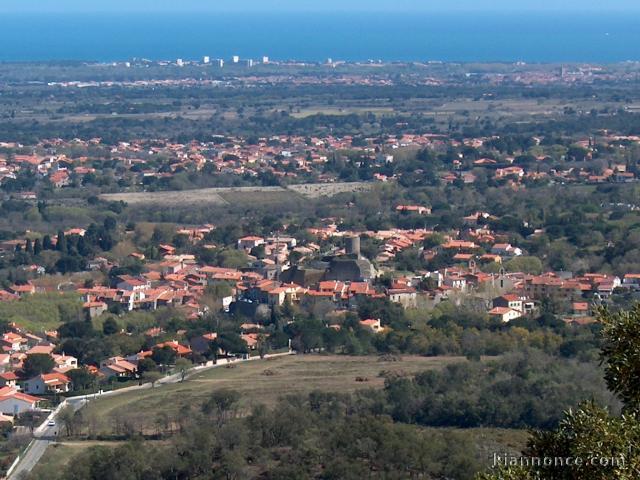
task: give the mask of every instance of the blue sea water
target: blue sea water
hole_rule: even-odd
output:
[[[167,59],[200,59],[204,54],[216,58],[229,58],[232,54],[246,58],[258,58],[265,55],[277,60],[293,59],[319,61],[327,59],[354,61],[373,59],[407,61],[437,60],[441,61],[614,62],[640,59],[640,16],[616,14],[501,14],[479,13],[441,14],[273,14],[140,14],[104,14],[44,15],[5,14],[0,16],[0,61],[79,60],[112,61],[134,58]]]

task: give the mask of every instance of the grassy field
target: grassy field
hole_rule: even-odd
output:
[[[61,472],[70,464],[74,457],[83,451],[91,447],[98,446],[107,446],[115,448],[123,442],[80,441],[82,442],[66,442],[54,444],[48,447],[43,457],[33,470],[29,478],[38,479],[45,479],[58,478],[56,474]]]
[[[106,201],[123,201],[131,205],[154,205],[159,204],[168,205],[185,204],[183,203],[198,204],[225,205],[228,203],[219,195],[218,189],[212,188],[210,189],[201,189],[182,191],[141,192],[126,193],[108,194],[101,195],[100,198]]]
[[[62,294],[53,292],[49,293],[38,293],[10,302],[0,302],[0,317],[16,324],[35,333],[58,328],[60,324],[71,319],[76,319],[81,311],[82,303],[78,295],[71,293]]]
[[[139,192],[108,194],[99,195],[104,201],[123,201],[131,205],[165,205],[169,206],[190,205],[204,205],[219,206],[245,204],[249,205],[284,202],[299,199],[301,194],[304,198],[312,199],[323,197],[329,197],[343,193],[353,193],[365,191],[374,184],[363,182],[344,182],[342,183],[301,184],[287,187],[271,186],[261,186],[229,188],[210,188],[175,191]]]
[[[445,431],[455,433],[461,433],[468,437],[476,447],[475,451],[470,453],[481,459],[486,459],[486,465],[489,466],[494,452],[507,453],[518,455],[525,447],[528,436],[528,432],[521,430],[495,429],[487,428],[459,429],[451,428],[443,429],[416,427],[422,428],[426,431],[435,433]],[[54,444],[48,448],[44,455],[32,472],[29,478],[33,480],[55,480],[60,478],[68,466],[72,464],[75,457],[81,453],[92,447],[99,446],[115,448],[124,443],[119,441],[71,441]],[[153,441],[159,445],[164,441]]]
[[[241,392],[241,404],[246,410],[259,403],[274,406],[282,396],[293,394],[306,394],[317,389],[329,392],[351,392],[365,388],[382,388],[385,374],[391,372],[397,375],[412,375],[430,369],[438,369],[452,363],[467,361],[462,357],[429,357],[407,356],[392,360],[385,360],[374,356],[356,357],[329,355],[295,355],[237,364],[229,368],[222,367],[195,374],[181,383],[121,394],[92,401],[83,412],[85,418],[95,418],[96,433],[113,433],[113,425],[118,422],[135,420],[143,433],[154,433],[154,421],[164,413],[168,418],[177,419],[182,415],[188,415],[191,408],[197,408],[214,391],[220,389],[233,389]],[[516,454],[524,448],[528,435],[527,431],[489,428],[459,429],[449,428],[443,429],[416,427],[424,430],[459,432],[470,438],[476,447],[473,453],[477,458],[489,459],[494,452],[509,452]],[[67,441],[49,448],[33,473],[35,479],[56,479],[50,472],[60,472],[73,461],[74,456],[86,449],[98,445],[117,447],[121,442],[94,441]]]
[[[448,363],[466,361],[463,357],[426,357],[408,356],[399,361],[381,361],[376,357],[359,357],[312,355],[296,355],[234,365],[230,368],[223,367],[196,374],[184,382],[140,391],[129,392],[115,396],[98,399],[89,404],[85,413],[96,418],[97,431],[108,433],[115,417],[122,415],[136,418],[136,421],[148,426],[152,425],[159,414],[165,414],[171,418],[176,418],[194,406],[198,406],[209,397],[210,393],[219,389],[231,389],[239,391],[242,395],[241,406],[247,409],[260,403],[273,407],[281,396],[293,394],[305,394],[318,389],[329,392],[350,392],[364,388],[381,388],[384,383],[383,372],[392,372],[402,375],[412,375],[425,370],[442,367]]]
[[[390,107],[379,107],[371,105],[373,106],[357,107],[347,107],[343,108],[324,106],[326,107],[308,108],[301,109],[298,111],[291,114],[295,118],[304,118],[316,115],[349,115],[354,114],[359,115],[371,113],[375,115],[381,115],[394,113],[395,109]]]
[[[288,189],[300,194],[307,198],[312,199],[323,197],[328,197],[344,193],[354,193],[366,191],[372,188],[373,184],[366,182],[345,182],[341,183],[328,183],[306,184],[290,185]]]

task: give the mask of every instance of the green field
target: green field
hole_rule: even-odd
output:
[[[367,182],[337,182],[333,183],[323,183],[297,184],[286,187],[274,186],[262,186],[225,188],[206,188],[175,191],[135,192],[108,194],[103,194],[99,197],[106,201],[122,201],[132,205],[165,205],[169,206],[192,205],[226,206],[231,205],[242,205],[249,206],[266,203],[274,204],[300,201],[300,195],[306,198],[311,199],[322,197],[331,197],[343,193],[358,193],[369,189],[374,184]]]
[[[240,408],[249,411],[252,406],[260,403],[274,407],[281,397],[294,394],[306,394],[314,390],[349,393],[364,388],[382,388],[387,374],[409,376],[430,369],[439,369],[448,364],[467,361],[462,357],[428,357],[410,356],[387,359],[372,356],[356,357],[329,355],[293,355],[224,366],[194,374],[182,383],[129,392],[92,401],[83,411],[84,420],[92,424],[93,436],[118,434],[116,424],[133,424],[133,430],[145,434],[153,434],[159,418],[178,425],[181,417],[189,415],[189,410],[199,408],[212,392],[219,389],[232,389],[241,392]],[[441,429],[414,426],[421,429],[461,433],[471,439],[476,448],[473,454],[478,459],[488,458],[496,451],[517,453],[523,449],[528,435],[527,431],[489,428],[459,429],[451,428]],[[65,442],[49,448],[33,473],[32,479],[58,478],[50,472],[60,472],[72,462],[73,456],[94,445],[118,446],[121,442],[82,440]]]
[[[383,372],[392,372],[399,375],[412,375],[425,370],[441,367],[449,363],[467,361],[461,357],[429,357],[407,356],[398,361],[381,361],[376,357],[359,357],[312,355],[294,355],[241,364],[233,364],[195,374],[182,383],[125,393],[92,401],[86,408],[84,415],[94,417],[97,433],[110,433],[115,419],[125,420],[134,419],[143,431],[151,431],[158,415],[166,415],[172,419],[177,419],[191,409],[199,407],[213,391],[220,389],[232,389],[242,393],[241,407],[248,409],[261,403],[272,407],[283,395],[306,394],[314,390],[346,393],[365,388],[381,388],[384,384]]]
[[[123,442],[80,441],[82,442],[66,442],[54,444],[48,447],[43,457],[33,470],[29,478],[32,479],[47,479],[58,478],[57,474],[63,471],[71,462],[74,456],[91,447],[98,446],[105,446],[116,447]]]
[[[58,328],[62,322],[78,319],[82,308],[82,303],[78,295],[71,293],[62,294],[56,292],[38,293],[24,297],[16,301],[0,302],[0,319],[15,323],[33,333],[37,333]]]
[[[356,107],[346,107],[342,108],[338,107],[333,107],[325,106],[327,107],[304,108],[292,113],[293,118],[304,118],[316,115],[349,115],[354,114],[358,115],[367,114],[381,115],[394,113],[395,109],[391,107],[378,107],[374,106]]]

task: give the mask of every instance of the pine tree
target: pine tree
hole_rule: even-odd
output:
[[[57,235],[56,250],[62,252],[66,252],[67,250],[67,244],[64,232],[60,230]]]
[[[36,239],[35,240],[33,246],[33,254],[35,255],[39,255],[42,250],[43,249],[41,240],[38,238]]]
[[[52,250],[53,248],[53,244],[50,235],[46,235],[43,237],[42,248],[45,250]]]

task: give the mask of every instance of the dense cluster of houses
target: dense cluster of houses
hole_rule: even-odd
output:
[[[350,231],[339,228],[340,219],[329,218],[322,221],[321,225],[306,229],[313,239],[302,242],[291,236],[277,235],[273,236],[247,235],[237,240],[236,248],[246,253],[249,262],[240,269],[218,267],[199,263],[194,255],[179,253],[173,245],[159,245],[161,260],[147,260],[141,252],[130,255],[145,263],[145,271],[138,276],[122,275],[112,279],[111,285],[76,286],[75,290],[82,296],[87,316],[94,318],[107,311],[122,312],[173,307],[183,310],[187,318],[197,319],[213,306],[202,301],[207,287],[218,282],[227,282],[231,289],[212,307],[226,311],[236,308],[251,316],[260,305],[281,306],[288,302],[330,302],[337,308],[354,308],[365,298],[386,298],[407,308],[419,305],[422,300],[437,302],[456,294],[499,289],[500,293],[518,295],[519,305],[489,305],[488,313],[504,322],[533,311],[536,301],[550,296],[571,303],[582,303],[583,297],[605,302],[616,287],[634,286],[632,273],[623,280],[593,273],[575,278],[566,273],[548,273],[537,276],[504,272],[504,264],[525,254],[522,249],[509,243],[506,236],[492,232],[486,221],[496,218],[486,212],[476,212],[464,218],[464,228],[443,234],[426,229],[394,229],[373,231]],[[413,249],[427,261],[445,256],[445,262],[440,269],[403,276],[393,270],[395,257],[406,249]],[[36,280],[0,289],[0,301],[13,301],[39,291]],[[179,227],[175,232],[185,235],[193,244],[200,241],[216,226]],[[396,212],[429,216],[430,206],[402,204],[395,207]],[[360,245],[363,238],[376,242],[378,250],[373,263],[362,255]],[[103,259],[97,258],[88,262],[88,268],[104,268]],[[382,285],[377,278],[391,273],[392,280]],[[83,235],[83,229],[72,229],[65,233]],[[440,240],[432,244],[427,241],[436,235]],[[13,249],[17,240],[5,247]],[[480,269],[480,264],[494,267]],[[328,248],[320,245],[343,245]]]
[[[11,330],[3,334],[0,338],[0,345],[2,352],[0,356],[0,414],[10,419],[24,412],[37,409],[43,399],[39,395],[63,393],[69,390],[70,380],[64,373],[79,367],[76,357],[54,353],[55,346],[57,341],[57,333],[54,331],[37,334],[25,331],[13,325]],[[54,366],[51,372],[28,377],[22,371],[25,360],[31,355],[47,355],[51,357]]]
[[[640,274],[630,273],[623,277],[601,274],[573,275],[567,272],[549,272],[535,275],[498,269],[493,274],[480,271],[476,266],[483,262],[501,263],[525,254],[485,227],[478,227],[476,220],[491,217],[488,213],[479,212],[469,216],[467,230],[440,236],[441,243],[431,248],[423,247],[425,240],[434,235],[432,231],[395,229],[377,232],[340,231],[333,219],[327,219],[324,226],[307,229],[317,240],[302,244],[294,237],[249,235],[238,239],[237,248],[247,253],[247,268],[233,269],[200,264],[193,255],[178,254],[172,245],[162,245],[163,258],[147,262],[142,254],[135,254],[147,267],[139,276],[120,275],[110,285],[76,286],[88,317],[95,317],[115,308],[119,311],[152,310],[165,306],[183,309],[187,318],[198,319],[211,308],[202,301],[208,287],[223,281],[231,287],[214,308],[226,311],[235,310],[257,319],[258,310],[304,302],[309,305],[322,304],[339,313],[353,309],[363,302],[385,298],[406,308],[434,305],[442,301],[473,301],[494,321],[506,323],[538,312],[544,302],[552,298],[566,323],[593,323],[592,310],[596,304],[604,302],[618,289],[640,293]],[[153,355],[152,349],[125,356],[106,358],[97,365],[80,365],[75,357],[59,352],[57,332],[32,333],[13,325],[0,338],[0,414],[9,419],[24,412],[38,409],[44,399],[67,392],[73,387],[69,372],[83,366],[100,380],[138,378],[138,362]],[[437,270],[405,274],[393,271],[392,262],[395,255],[411,247],[426,258],[447,253],[450,263]],[[216,333],[206,333],[183,344],[175,340],[159,342],[152,348],[171,348],[177,358],[207,352]],[[52,360],[53,370],[34,376],[25,376],[23,366],[30,355],[48,355]],[[0,291],[0,301],[16,301],[40,291],[36,280]],[[241,325],[241,337],[249,349],[257,349],[261,335],[268,335],[258,321]],[[365,235],[380,243],[375,265],[361,255],[360,241]],[[377,335],[388,329],[378,317],[359,321],[363,327]],[[190,233],[194,242],[202,238],[201,232],[216,227],[208,226],[178,229]],[[321,251],[322,240],[342,237],[330,251]],[[420,213],[429,211],[427,207],[408,205],[397,209]],[[157,326],[145,333],[152,338],[165,333]],[[298,264],[290,263],[291,252],[298,252]],[[327,328],[341,329],[340,323],[328,322]],[[380,282],[380,276],[393,272],[388,281]]]
[[[461,153],[446,166],[450,169],[440,173],[440,180],[448,184],[458,181],[465,183],[476,183],[480,169],[484,171],[487,177],[506,181],[515,186],[529,180],[594,183],[636,181],[636,175],[623,163],[618,162],[601,169],[591,167],[541,168],[547,160],[574,160],[566,152],[560,155],[538,153],[531,163],[519,164],[515,155],[505,155],[485,146],[499,137],[470,138],[460,141],[436,134],[405,134],[397,137],[389,137],[383,143],[377,138],[362,139],[347,135],[343,136],[308,137],[282,135],[248,141],[240,137],[221,137],[213,141],[179,144],[158,140],[151,142],[122,142],[115,146],[103,145],[100,138],[66,141],[59,139],[51,139],[29,147],[15,143],[1,143],[0,147],[32,153],[0,155],[0,183],[6,179],[14,179],[24,170],[32,171],[56,188],[78,185],[101,173],[94,158],[87,156],[68,157],[64,152],[70,149],[102,149],[108,157],[116,178],[132,186],[144,186],[155,180],[169,179],[181,171],[205,170],[211,173],[255,177],[266,172],[295,182],[297,177],[310,178],[322,182],[335,181],[337,173],[327,173],[325,165],[334,160],[351,161],[343,152],[358,152],[357,167],[367,157],[372,166],[384,166],[394,162],[395,152],[400,149],[427,148],[437,152],[445,152],[452,147],[458,149],[473,148],[475,153],[467,155]],[[593,138],[576,140],[575,146],[581,149],[580,159],[590,160],[597,148],[611,146],[624,149],[626,145],[640,142],[640,137],[611,135],[603,131],[596,144]],[[19,191],[15,196],[27,200],[34,200],[38,195],[32,191]],[[373,179],[385,182],[394,178],[377,171]],[[479,152],[484,152],[485,157],[477,158]],[[539,145],[542,139],[534,139]]]
[[[92,319],[109,311],[117,313],[171,307],[181,310],[188,319],[199,319],[213,308],[227,312],[236,311],[254,319],[261,310],[293,304],[322,305],[337,311],[347,311],[373,299],[387,299],[406,308],[435,305],[444,300],[472,299],[492,320],[507,323],[537,312],[544,301],[553,300],[567,322],[589,323],[594,304],[606,302],[616,289],[640,290],[640,274],[630,273],[622,277],[594,273],[575,276],[568,272],[548,272],[537,275],[505,270],[504,265],[527,253],[486,225],[496,218],[487,212],[476,212],[464,218],[464,228],[440,234],[426,228],[353,231],[341,229],[340,219],[330,218],[307,230],[312,240],[282,235],[248,235],[238,239],[235,247],[246,254],[247,264],[241,268],[226,268],[204,264],[170,244],[158,245],[161,259],[148,260],[142,252],[130,253],[146,267],[140,275],[116,275],[109,284],[72,286],[82,299],[86,315]],[[377,166],[394,163],[394,150],[409,147],[444,149],[450,146],[482,147],[489,138],[475,138],[457,142],[440,135],[400,135],[381,143],[349,137],[316,137],[276,136],[251,142],[241,138],[227,138],[209,143],[173,144],[161,141],[122,143],[108,149],[118,175],[142,186],[150,178],[168,178],[185,169],[208,169],[216,173],[254,177],[265,171],[284,178],[312,174],[321,182],[336,180],[320,168],[346,150],[361,150]],[[14,415],[36,408],[43,396],[65,393],[72,387],[68,372],[80,367],[76,358],[57,352],[56,332],[31,333],[15,327],[0,338],[0,414]],[[471,160],[461,154],[440,177],[445,182],[474,183],[482,170],[495,180],[505,180],[517,188],[528,180],[547,179],[568,182],[633,182],[636,176],[623,164],[616,164],[597,172],[575,166],[564,171],[539,169],[536,165],[548,159],[541,154],[532,165],[518,165],[515,157],[500,155]],[[57,152],[73,147],[104,147],[99,138],[87,141],[54,140],[35,146],[30,154],[0,155],[0,181],[17,178],[22,169],[29,169],[58,189],[84,181],[88,176],[99,174],[87,156],[70,158]],[[101,378],[136,378],[139,362],[153,353],[145,350],[129,356],[104,359],[99,365],[85,366]],[[41,265],[26,266],[31,279],[0,290],[0,301],[18,301],[45,289],[36,278],[46,273]],[[407,274],[395,270],[395,260],[408,249],[417,252],[423,261],[445,258],[437,268]],[[206,350],[216,334],[207,332],[187,345],[176,341],[162,342],[155,346],[171,348],[179,358]],[[52,371],[28,378],[22,374],[25,359],[34,354],[49,355],[55,365]],[[201,242],[215,225],[181,227],[175,231],[194,243]],[[262,328],[259,323],[243,324],[241,337],[250,349],[257,348]],[[402,204],[393,206],[398,215],[429,216],[432,210],[428,205]],[[227,292],[212,304],[207,297],[209,287],[223,282],[229,285]],[[114,265],[103,257],[89,259],[87,269],[106,271]],[[362,319],[361,325],[377,334],[386,331],[380,319]],[[377,246],[376,255],[369,260],[360,252],[363,238]],[[25,238],[0,242],[0,251],[13,251],[26,243]],[[596,147],[591,139],[578,143],[588,160]],[[636,137],[602,137],[604,143],[640,142]],[[16,194],[22,200],[36,200],[36,193],[23,191]],[[83,229],[70,229],[65,235],[84,235]],[[8,149],[25,149],[19,144],[3,144]],[[388,181],[392,178],[376,173],[377,181]],[[168,165],[160,165],[155,158],[171,159]],[[340,328],[338,323],[327,327]]]
[[[50,404],[58,395],[62,395],[74,388],[73,376],[68,373],[82,367],[95,376],[96,384],[114,379],[134,379],[139,376],[138,363],[142,359],[151,357],[156,348],[167,348],[175,352],[175,358],[191,357],[192,350],[188,345],[184,345],[175,340],[159,342],[150,349],[123,358],[119,356],[105,359],[98,365],[80,365],[77,358],[73,356],[55,352],[59,350],[57,331],[52,331],[34,334],[12,324],[9,330],[0,336],[0,413],[5,420],[12,421],[18,415],[41,408],[45,404]],[[28,375],[26,364],[31,356],[47,357],[51,359],[53,369],[34,375]],[[161,333],[158,328],[146,333],[151,337]],[[208,334],[206,341],[215,340],[215,334]]]

